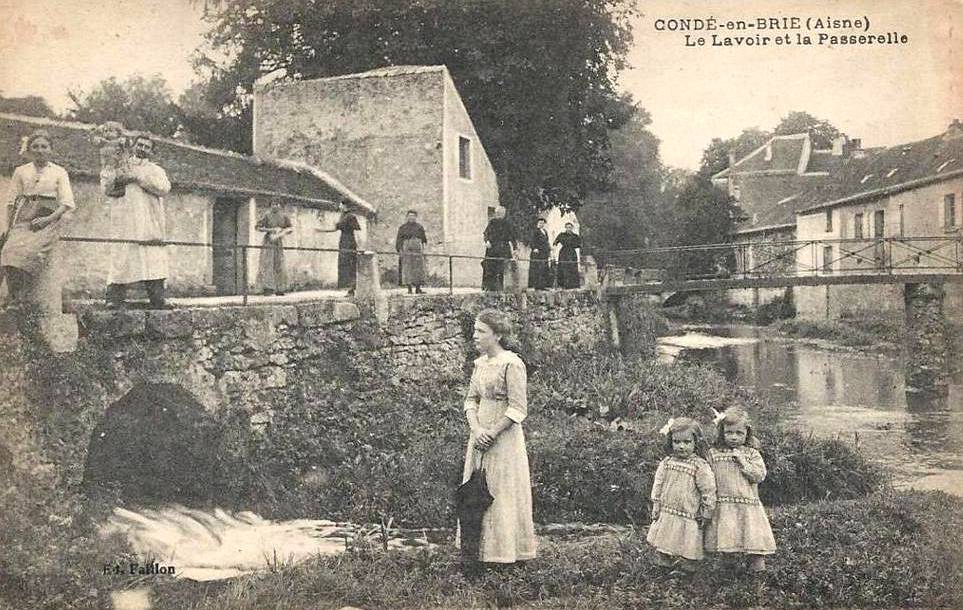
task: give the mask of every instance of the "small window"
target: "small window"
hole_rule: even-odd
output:
[[[471,179],[471,139],[459,135],[459,176],[464,179]]]
[[[956,227],[956,213],[955,194],[948,194],[944,196],[944,225],[947,230]]]
[[[863,220],[864,216],[863,213],[856,213],[854,216],[854,238],[859,239],[863,239]]]
[[[487,216],[489,220],[493,218],[495,216],[496,208],[493,206],[488,206],[487,211]]]
[[[833,232],[833,214],[831,208],[830,210],[826,210],[825,215],[825,221],[826,225],[825,230],[827,232]]]
[[[731,188],[731,196],[737,201],[739,201],[741,197],[741,192],[740,188],[738,184],[733,184]]]
[[[833,268],[833,246],[823,246],[823,264],[822,268],[824,272],[832,272]]]

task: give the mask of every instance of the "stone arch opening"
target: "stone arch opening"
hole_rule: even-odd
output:
[[[91,436],[84,471],[83,484],[85,492],[92,496],[110,494],[119,500],[142,504],[174,502],[190,506],[208,505],[222,498],[231,465],[224,449],[224,435],[214,419],[188,391],[173,383],[139,383],[106,410]]]

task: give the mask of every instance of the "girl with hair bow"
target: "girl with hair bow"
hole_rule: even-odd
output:
[[[702,429],[695,420],[683,417],[671,419],[660,431],[665,437],[665,456],[658,465],[651,493],[653,523],[648,529],[647,540],[657,551],[656,564],[664,568],[678,567],[684,573],[692,573],[703,558],[703,529],[716,505],[716,487],[711,468],[705,458],[708,448]]]

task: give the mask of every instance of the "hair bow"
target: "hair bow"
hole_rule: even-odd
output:
[[[667,422],[658,432],[663,435],[668,435],[674,422],[674,418],[670,418]]]
[[[716,410],[715,408],[710,408],[713,412],[713,424],[717,424],[725,419],[726,415],[725,411],[721,412]]]

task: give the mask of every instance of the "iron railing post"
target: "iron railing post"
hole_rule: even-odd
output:
[[[241,258],[242,292],[242,304],[247,307],[248,304],[248,283],[247,252],[247,245],[241,245]],[[237,253],[237,249],[235,247],[235,253]]]

